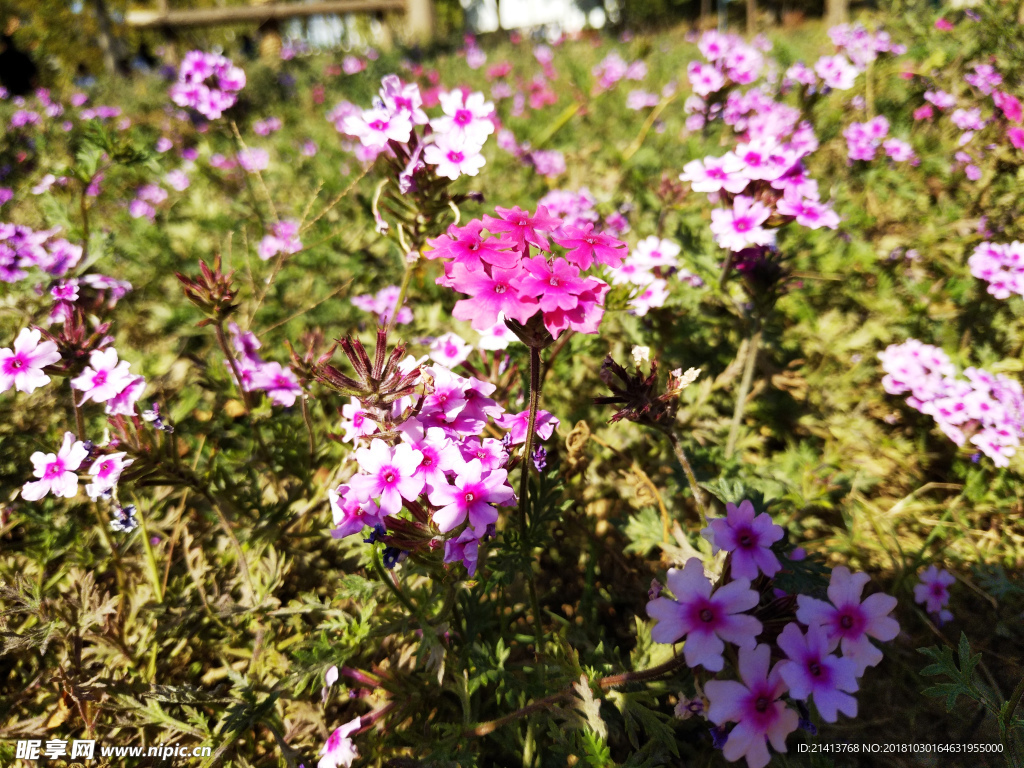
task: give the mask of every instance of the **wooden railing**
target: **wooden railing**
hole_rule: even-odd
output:
[[[418,41],[427,41],[433,33],[433,13],[430,0],[317,0],[313,2],[282,2],[199,9],[169,10],[167,0],[159,0],[157,10],[129,10],[124,19],[129,26],[144,29],[215,26],[243,23],[260,23],[291,18],[320,15],[372,12],[400,12],[406,14],[406,23],[412,38]]]

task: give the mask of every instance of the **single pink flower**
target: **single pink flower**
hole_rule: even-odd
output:
[[[104,350],[95,350],[90,353],[89,364],[80,375],[71,381],[72,388],[82,391],[84,394],[79,406],[92,399],[95,403],[104,403],[115,397],[130,381],[132,377],[128,370],[130,364],[126,361],[118,361],[117,351],[111,347]]]
[[[525,251],[528,243],[544,251],[550,250],[547,239],[542,233],[555,231],[563,224],[557,217],[551,216],[543,205],[538,205],[536,214],[531,217],[528,212],[516,207],[509,209],[499,207],[495,209],[500,218],[484,215],[483,224],[491,233],[499,235],[507,232],[507,238],[521,251]]]
[[[133,459],[126,459],[126,453],[120,452],[102,456],[94,461],[88,472],[93,478],[93,482],[87,485],[85,489],[90,498],[95,500],[115,487],[125,467],[133,463]]]
[[[861,592],[871,578],[865,573],[852,573],[844,566],[838,566],[832,572],[828,594],[831,604],[805,595],[798,595],[797,619],[806,626],[824,626],[830,642],[840,641],[844,656],[853,660],[857,665],[857,675],[862,675],[867,668],[877,665],[883,658],[882,652],[869,641],[872,637],[883,642],[894,639],[899,632],[899,623],[889,615],[897,605],[896,598],[882,593],[872,594],[861,602]]]
[[[529,419],[529,411],[523,411],[516,414],[505,414],[495,419],[496,426],[509,430],[511,445],[517,445],[525,443]],[[543,441],[550,438],[561,421],[545,410],[538,410],[535,419],[535,438]]]
[[[952,619],[953,615],[946,607],[950,599],[949,588],[955,581],[955,577],[947,571],[931,564],[920,576],[920,583],[914,586],[914,598],[916,603],[925,605],[927,612],[938,617],[940,624]]]
[[[770,762],[769,741],[777,752],[787,752],[786,737],[798,728],[799,715],[787,707],[781,699],[786,690],[786,684],[782,678],[778,663],[770,673],[770,647],[764,643],[755,647],[741,647],[739,654],[739,670],[742,682],[715,679],[707,682],[704,689],[709,702],[708,719],[720,726],[732,721],[738,724],[730,731],[722,755],[731,762],[745,757],[749,768],[764,768]]]
[[[669,569],[666,583],[676,598],[659,597],[647,603],[647,614],[657,622],[650,632],[654,642],[675,643],[685,636],[684,653],[687,665],[691,667],[701,666],[712,672],[722,671],[724,665],[723,651],[726,640],[743,648],[753,648],[763,626],[755,617],[742,613],[758,605],[758,594],[750,588],[748,579],[737,579],[713,591],[712,584],[704,573],[703,566],[698,558],[690,558],[683,569]]]
[[[328,494],[335,527],[331,532],[332,537],[339,539],[361,532],[365,526],[374,527],[384,524],[384,516],[374,502],[361,499],[358,494],[352,492],[348,485],[342,484],[335,489],[329,490]]]
[[[744,500],[739,506],[727,503],[727,517],[710,520],[701,534],[712,544],[713,553],[723,550],[731,553],[730,570],[732,578],[743,578],[753,581],[757,576],[759,571],[769,577],[774,576],[781,568],[780,562],[770,548],[772,544],[782,539],[784,535],[783,527],[773,524],[770,514],[764,513],[755,515],[754,505],[748,500]]]
[[[470,321],[474,330],[483,330],[492,326],[500,313],[520,322],[525,322],[540,309],[535,297],[521,295],[519,286],[523,271],[519,269],[502,269],[494,266],[489,274],[483,271],[472,272],[460,263],[455,263],[452,268],[451,287],[457,291],[467,294],[472,298],[457,301],[452,314],[456,319]]]
[[[950,22],[944,18],[939,18],[934,25],[936,29],[943,31],[951,31],[954,29],[954,25]]]
[[[374,438],[369,448],[359,448],[355,454],[362,473],[353,476],[349,481],[349,487],[364,499],[379,498],[379,508],[384,515],[395,515],[403,508],[402,499],[413,501],[423,492],[424,478],[416,472],[422,459],[422,454],[404,443],[392,448],[382,440]]]
[[[778,638],[777,643],[789,659],[776,665],[793,699],[806,700],[812,696],[819,712],[826,722],[836,722],[839,711],[851,718],[857,716],[857,700],[849,694],[858,691],[856,664],[850,659],[837,657],[829,652],[836,646],[829,642],[826,632],[821,626],[810,627],[805,635],[794,621],[785,626]]]
[[[40,342],[41,330],[25,328],[18,333],[12,348],[0,348],[0,393],[12,388],[20,392],[31,393],[36,389],[50,382],[50,377],[44,373],[42,369],[60,361],[61,357],[54,342],[50,341]]]
[[[774,231],[764,229],[761,225],[771,216],[771,211],[768,207],[748,196],[738,195],[733,202],[733,208],[711,210],[712,222],[710,228],[715,237],[716,242],[723,248],[738,251],[750,245],[774,245],[775,237]]]
[[[452,485],[443,485],[435,488],[430,496],[431,503],[439,507],[433,514],[433,519],[442,533],[447,533],[468,519],[470,526],[476,531],[482,533],[488,525],[497,521],[498,513],[493,504],[508,505],[514,502],[515,494],[507,484],[507,471],[503,469],[485,470],[480,460],[474,459],[457,468]]]
[[[441,258],[463,263],[470,270],[479,270],[481,261],[491,265],[503,268],[513,268],[520,262],[521,254],[516,251],[509,250],[513,244],[504,240],[489,237],[483,233],[484,224],[479,220],[472,220],[463,227],[451,225],[446,234],[427,241],[432,247],[423,254],[429,259]]]
[[[1018,149],[1024,149],[1024,128],[1013,127],[1008,129],[1007,130],[1006,135],[1012,145]]]
[[[76,471],[88,455],[88,451],[83,443],[77,440],[72,433],[66,431],[62,445],[57,454],[46,454],[36,451],[30,458],[34,465],[34,476],[41,479],[27,483],[22,487],[21,497],[28,501],[36,501],[51,493],[56,497],[71,498],[77,494],[78,478]]]
[[[253,373],[252,380],[252,388],[265,392],[273,404],[285,407],[291,407],[303,391],[296,375],[289,367],[285,367],[277,362],[266,362]]]
[[[579,225],[567,225],[563,227],[559,236],[554,237],[555,242],[567,249],[566,258],[583,270],[587,269],[595,262],[615,268],[620,266],[627,251],[625,243],[605,233],[593,231],[594,225],[590,222]]]
[[[1019,100],[1012,95],[1001,91],[995,91],[992,95],[996,106],[1003,111],[1008,120],[1012,122],[1019,123],[1024,119],[1024,110]]]
[[[319,753],[322,757],[318,760],[317,768],[350,768],[354,760],[359,757],[358,750],[349,737],[350,734],[358,730],[361,726],[361,718],[358,717],[352,721],[336,729],[331,735]]]

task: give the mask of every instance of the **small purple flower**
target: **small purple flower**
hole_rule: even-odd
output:
[[[755,515],[753,504],[747,499],[738,506],[727,503],[727,517],[710,520],[707,527],[700,534],[712,544],[713,553],[722,550],[731,552],[731,574],[733,578],[756,579],[759,571],[771,578],[781,569],[781,564],[769,547],[784,537],[784,532],[781,526],[773,524],[771,517],[766,513]]]
[[[758,594],[750,589],[750,582],[744,578],[737,579],[713,591],[712,583],[704,573],[703,566],[698,558],[690,558],[683,569],[670,569],[667,578],[668,587],[675,596],[675,600],[660,596],[648,603],[646,613],[657,622],[651,631],[652,640],[661,643],[674,643],[685,637],[684,654],[689,667],[701,666],[712,672],[722,671],[724,665],[723,650],[727,641],[743,648],[752,648],[762,630],[762,622],[743,612],[755,607],[758,602]]]

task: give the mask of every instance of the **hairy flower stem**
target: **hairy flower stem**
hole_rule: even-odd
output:
[[[681,442],[676,434],[671,430],[666,429],[665,432],[671,443],[674,454],[683,470],[698,508],[698,512],[700,516],[702,527],[707,527],[707,512],[699,486],[691,465],[682,447]]]
[[[541,383],[541,363],[540,348],[530,346],[530,356],[529,413],[527,431],[525,439],[520,481],[520,488],[517,513],[520,538],[525,543],[528,538],[527,513],[529,482],[529,467],[532,460],[532,454],[537,412],[539,407]],[[541,622],[540,608],[532,566],[528,567],[527,576],[533,616],[536,649],[535,653],[540,657],[543,641],[543,628]]]
[[[533,702],[503,717],[480,724],[463,732],[464,737],[479,737],[487,735],[506,725],[538,711],[543,711],[560,702],[571,699],[575,693],[575,689],[570,686],[561,691]],[[674,672],[685,665],[685,656],[678,655],[660,665],[644,670],[610,675],[592,682],[591,686],[604,690],[608,690],[629,684],[651,682]]]
[[[215,325],[216,336],[218,344],[230,367],[237,387],[240,393],[243,406],[253,428],[253,435],[258,445],[260,456],[273,476],[277,480],[270,457],[269,451],[264,441],[260,426],[252,417],[251,394],[244,388],[240,371],[228,344],[222,319],[218,319]]]
[[[745,408],[746,402],[752,382],[754,371],[762,334],[760,325],[756,324],[748,343],[745,362],[739,392],[738,392],[726,447],[726,457],[731,457],[734,452]]]

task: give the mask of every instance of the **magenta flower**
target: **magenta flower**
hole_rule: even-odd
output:
[[[529,419],[529,411],[523,411],[516,414],[505,414],[495,419],[495,423],[498,427],[509,430],[511,445],[517,445],[525,443]],[[545,410],[538,410],[535,419],[535,436],[542,441],[549,439],[561,421]]]
[[[768,742],[779,752],[787,752],[786,737],[798,728],[799,715],[780,700],[787,689],[778,665],[769,673],[770,661],[770,647],[764,643],[755,647],[741,648],[739,652],[739,670],[742,682],[726,680],[711,680],[705,684],[705,693],[709,701],[708,719],[720,726],[731,721],[738,724],[730,731],[722,754],[730,762],[745,757],[749,768],[764,768],[770,761]]]
[[[71,381],[72,388],[84,392],[80,405],[90,400],[98,403],[104,403],[112,399],[128,385],[132,378],[128,371],[130,364],[126,361],[118,361],[117,351],[112,347],[105,350],[95,350],[90,353],[89,364],[80,375]]]
[[[882,593],[872,594],[861,602],[861,594],[870,577],[865,573],[852,574],[846,566],[838,566],[832,572],[828,594],[831,604],[805,595],[798,595],[797,619],[806,626],[823,626],[831,643],[840,642],[843,656],[856,662],[858,677],[868,668],[877,665],[883,658],[882,652],[869,641],[871,637],[884,642],[894,639],[899,632],[899,623],[889,615],[897,603],[896,598]]]
[[[395,515],[403,508],[402,499],[415,500],[424,490],[424,478],[416,472],[422,459],[422,454],[405,443],[392,448],[382,440],[374,438],[368,448],[361,448],[354,452],[362,473],[355,475],[349,481],[350,488],[363,499],[379,498],[379,506],[383,515]]]
[[[522,269],[504,269],[493,267],[490,275],[483,271],[471,271],[458,262],[452,265],[451,287],[472,297],[457,302],[452,314],[456,319],[470,321],[475,330],[484,330],[494,325],[500,312],[519,322],[526,322],[539,308],[535,298],[520,293],[520,281],[523,274]]]
[[[583,270],[588,269],[595,262],[613,267],[619,267],[626,252],[626,244],[607,234],[593,231],[593,224],[585,223],[578,226],[568,225],[562,228],[560,235],[555,237],[555,242],[568,250],[566,258]]]
[[[253,372],[251,382],[253,389],[264,391],[271,400],[273,404],[286,407],[293,406],[297,398],[302,392],[297,376],[289,367],[283,367],[279,362],[265,362]]]
[[[565,259],[557,258],[550,263],[542,255],[529,259],[524,259],[522,263],[525,273],[521,279],[520,288],[524,293],[537,296],[540,309],[544,312],[550,312],[559,309],[572,309],[579,303],[578,295],[586,288],[586,282],[579,277],[579,269],[568,263]]]
[[[480,537],[472,527],[467,526],[457,538],[450,538],[445,541],[444,557],[443,562],[448,563],[461,561],[464,565],[470,578],[474,576],[478,565]]]
[[[435,489],[447,485],[446,472],[454,472],[465,462],[459,448],[454,441],[447,437],[442,427],[431,427],[425,430],[425,435],[412,441],[411,445],[423,455],[417,472],[424,480],[426,493],[431,494]],[[486,464],[485,468],[492,468]]]
[[[784,535],[783,527],[773,524],[770,514],[764,513],[756,515],[753,504],[745,499],[739,506],[727,503],[727,517],[710,520],[707,527],[700,534],[712,544],[713,553],[723,550],[731,553],[730,570],[732,578],[756,579],[759,571],[770,578],[781,569],[781,564],[770,548],[772,544],[782,539]]]
[[[955,577],[947,571],[931,564],[920,576],[920,583],[914,586],[914,598],[916,603],[925,605],[927,612],[936,616],[940,624],[944,623],[952,619],[953,615],[946,607],[950,599],[949,588],[955,581]]]
[[[22,487],[21,497],[28,501],[36,501],[51,493],[56,497],[71,498],[77,494],[78,478],[76,471],[89,454],[83,442],[77,440],[72,433],[66,431],[62,445],[57,454],[46,454],[36,451],[30,458],[34,465],[34,476],[41,479],[27,483]]]
[[[336,729],[331,735],[319,753],[321,757],[316,768],[350,768],[354,760],[359,757],[358,750],[349,737],[350,734],[358,730],[361,726],[361,718],[358,717],[352,721]]]
[[[329,490],[328,494],[332,512],[335,529],[331,531],[332,538],[340,539],[361,532],[365,526],[375,527],[384,524],[384,515],[380,513],[378,506],[372,501],[360,499],[357,494],[352,492],[348,485],[342,484],[335,489]]]
[[[557,218],[549,215],[547,209],[539,204],[536,213],[532,218],[528,212],[516,207],[509,209],[499,207],[495,209],[500,218],[495,218],[488,215],[483,216],[484,226],[493,234],[507,233],[508,239],[521,251],[526,251],[527,244],[531,244],[546,252],[549,248],[547,239],[541,232],[552,232],[563,223]]]
[[[670,569],[667,576],[667,585],[676,598],[659,597],[647,603],[647,614],[657,622],[651,631],[652,640],[661,643],[675,643],[685,636],[684,653],[687,665],[691,667],[701,666],[712,672],[721,671],[724,666],[723,649],[725,640],[744,648],[752,648],[762,630],[761,622],[743,612],[756,606],[759,598],[747,579],[737,579],[714,591],[699,559],[690,557],[683,569]]]
[[[780,661],[777,667],[793,699],[806,700],[812,696],[819,712],[826,722],[836,722],[839,711],[850,717],[857,717],[857,700],[849,694],[858,691],[856,663],[848,658],[841,658],[828,652],[836,646],[829,642],[826,632],[821,626],[810,627],[805,635],[795,622],[786,625],[776,641],[789,660]]]
[[[750,245],[772,245],[775,240],[775,233],[760,226],[771,216],[771,211],[768,207],[748,196],[739,195],[733,200],[733,209],[716,209],[711,212],[712,222],[710,228],[715,237],[716,242],[723,248],[738,251]]]
[[[507,471],[503,469],[485,470],[480,460],[474,459],[457,468],[453,485],[443,485],[434,489],[430,496],[431,503],[440,507],[432,516],[441,533],[447,533],[466,520],[474,530],[483,533],[488,525],[497,521],[498,513],[493,504],[506,505],[512,504],[516,495],[506,483]]]
[[[433,248],[424,253],[427,259],[443,258],[462,263],[471,270],[478,270],[481,261],[491,265],[503,268],[513,268],[519,263],[521,256],[518,252],[507,250],[514,244],[500,239],[491,239],[483,234],[483,223],[478,220],[472,220],[463,227],[450,226],[446,235],[427,241]]]
[[[19,332],[13,345],[13,349],[9,348],[0,349],[0,393],[15,387],[16,391],[29,393],[50,382],[50,377],[43,372],[43,368],[60,361],[61,357],[54,342],[48,341],[40,343],[41,330],[25,328]]]

